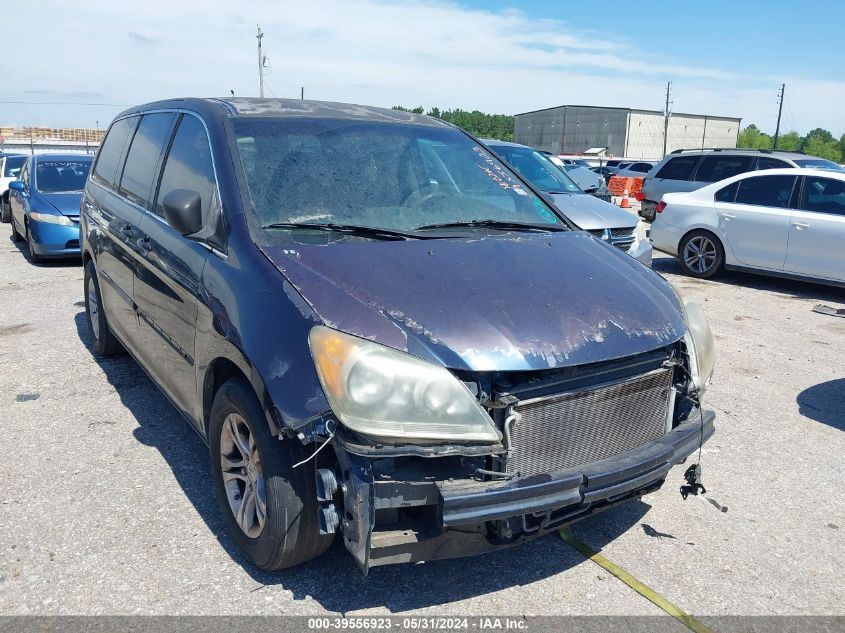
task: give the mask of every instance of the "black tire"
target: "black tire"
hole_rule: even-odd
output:
[[[291,467],[312,453],[296,439],[290,438],[281,440],[272,436],[261,406],[250,385],[244,379],[234,378],[224,383],[215,396],[210,414],[209,437],[210,454],[215,491],[227,531],[237,547],[249,561],[264,570],[273,571],[291,567],[312,559],[324,553],[332,544],[335,535],[323,535],[319,533],[317,500],[313,464],[309,463],[296,468]],[[245,422],[257,449],[261,470],[266,510],[264,523],[257,535],[251,537],[241,527],[236,519],[224,482],[221,458],[221,441],[228,418]],[[242,502],[246,503],[246,482],[236,483],[243,491]]]
[[[14,219],[10,218],[12,231],[12,241],[16,243],[20,242],[22,239],[22,237],[18,231],[15,224]]]
[[[89,260],[84,267],[84,285],[86,316],[89,335],[94,353],[98,356],[112,356],[123,352],[123,347],[112,332],[102,302],[100,288],[93,260]],[[92,312],[94,300],[96,303],[96,313]],[[93,288],[95,294],[90,293]]]
[[[9,223],[11,219],[11,210],[8,201],[3,198],[0,202],[0,222],[5,223]]]
[[[708,230],[694,230],[684,236],[679,245],[678,258],[682,267],[687,274],[699,278],[711,278],[722,271],[725,259],[723,246],[717,236]]]
[[[33,264],[37,264],[43,262],[43,257],[39,255],[34,251],[31,237],[31,233],[29,229],[28,225],[25,225],[25,235],[27,246],[29,251],[30,261]]]

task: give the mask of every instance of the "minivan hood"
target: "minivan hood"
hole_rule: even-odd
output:
[[[79,216],[80,212],[81,192],[57,193],[50,193],[38,192],[38,194],[43,200],[47,202],[63,215],[72,216]]]
[[[610,203],[588,194],[551,194],[555,204],[565,215],[581,228],[585,230],[590,230],[610,228],[636,227],[638,220],[634,215]]]
[[[306,245],[287,238],[261,248],[326,325],[460,370],[534,370],[590,363],[642,353],[679,340],[686,330],[681,303],[669,283],[625,254],[581,231],[551,234],[526,234],[411,241],[349,241]]]

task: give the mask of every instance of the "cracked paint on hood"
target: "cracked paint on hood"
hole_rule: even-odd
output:
[[[553,234],[505,234],[480,237],[400,241],[339,240],[313,244],[296,243],[290,235],[275,238],[262,249],[328,326],[458,369],[479,371],[535,370],[596,362],[642,353],[679,340],[686,330],[681,303],[669,283],[625,254],[579,231]]]

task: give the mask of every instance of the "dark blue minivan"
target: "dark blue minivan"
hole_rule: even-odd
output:
[[[624,253],[579,229],[545,197],[469,134],[436,118],[356,105],[290,99],[173,99],[126,110],[111,124],[85,187],[81,223],[86,312],[95,354],[131,353],[209,445],[213,482],[227,529],[248,560],[265,569],[281,569],[317,557],[339,536],[361,567],[470,555],[516,544],[659,488],[669,472],[713,434],[714,414],[699,405],[715,365],[713,341],[699,305],[681,300],[665,280]]]

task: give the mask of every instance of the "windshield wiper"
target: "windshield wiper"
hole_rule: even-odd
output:
[[[416,227],[416,231],[443,228],[484,227],[506,230],[519,230],[549,232],[556,232],[566,230],[566,226],[562,224],[537,225],[524,223],[506,221],[490,220],[472,220],[468,221],[461,221],[433,224]]]
[[[418,236],[383,228],[349,224],[323,223],[306,223],[278,222],[261,226],[265,229],[273,228],[318,230],[344,233],[368,237],[376,237],[399,240],[418,239]]]

